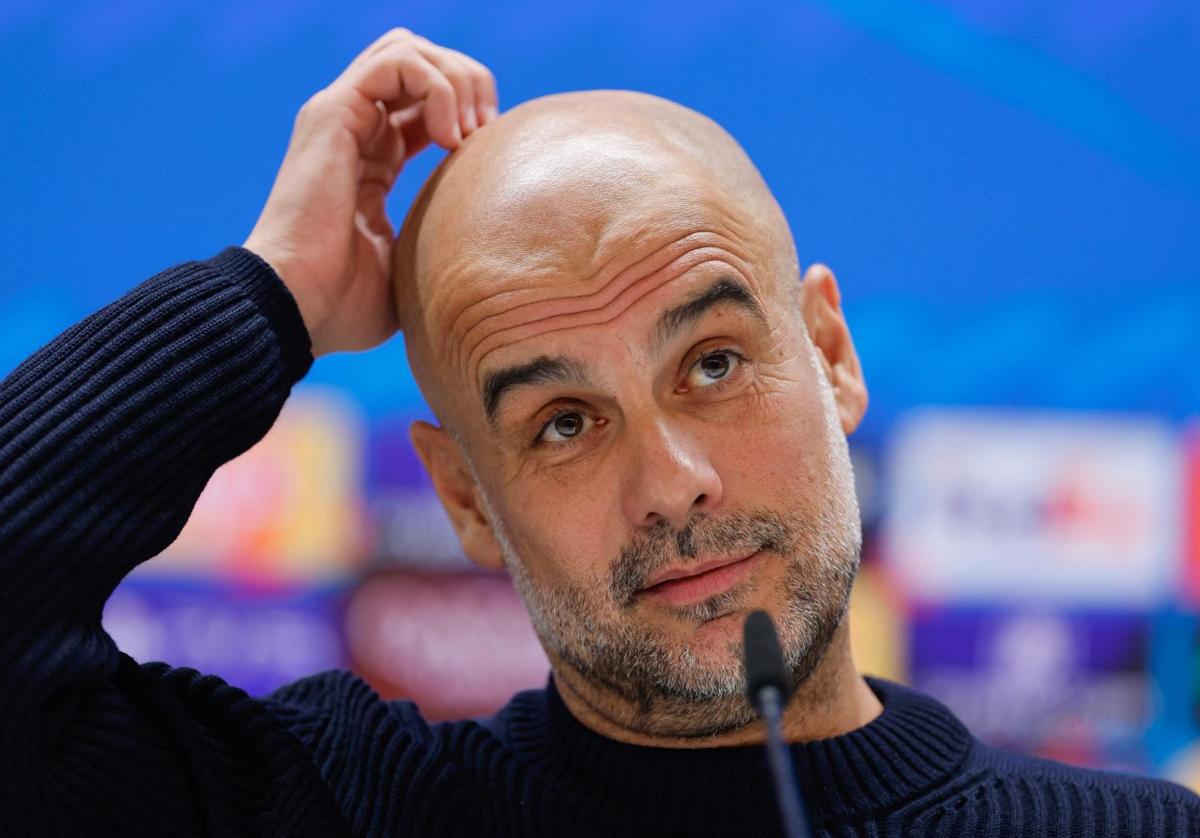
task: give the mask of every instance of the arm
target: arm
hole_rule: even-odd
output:
[[[292,386],[312,364],[310,344],[320,353],[375,345],[397,329],[389,275],[392,236],[382,203],[403,162],[432,139],[451,147],[477,124],[460,123],[460,102],[494,102],[494,89],[463,57],[404,32],[392,32],[371,47],[301,110],[281,172],[247,246],[167,270],[65,332],[0,382],[0,824],[55,823],[56,815],[95,824],[148,824],[140,817],[187,809],[207,824],[204,808],[214,797],[193,750],[211,745],[210,733],[174,735],[161,707],[156,708],[99,622],[104,603],[125,574],[172,543],[213,471],[254,444],[271,426]],[[210,727],[222,709],[184,704],[198,726]]]
[[[45,803],[98,767],[111,776],[136,774],[138,728],[134,710],[111,685],[120,663],[119,652],[98,621],[105,601],[118,582],[140,562],[158,553],[177,536],[207,479],[218,466],[250,447],[270,427],[292,385],[311,365],[308,336],[291,297],[268,266],[251,252],[231,248],[209,261],[187,263],[160,274],[72,328],[30,358],[0,384],[0,738],[0,785],[6,818],[45,817]],[[113,746],[101,746],[105,729],[113,735]],[[105,750],[114,764],[102,764]]]

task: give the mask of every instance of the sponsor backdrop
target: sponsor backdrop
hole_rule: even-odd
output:
[[[636,88],[677,99],[719,119],[746,145],[789,213],[803,262],[824,261],[837,271],[873,397],[868,421],[852,441],[868,543],[851,617],[862,667],[939,695],[987,740],[1073,762],[1165,774],[1200,789],[1200,425],[1200,97],[1200,6],[1184,0],[871,2],[549,3],[126,2],[17,0],[0,6],[0,208],[0,375],[53,335],[158,269],[242,241],[266,195],[298,105],[386,27],[403,24],[490,63],[507,105],[547,92],[596,87]],[[132,655],[213,671],[258,694],[313,670],[349,665],[389,696],[414,697],[433,718],[487,713],[515,690],[543,683],[548,666],[511,585],[466,563],[407,441],[408,423],[427,414],[396,340],[372,352],[320,360],[264,442],[215,475],[178,542],[120,586],[105,614],[106,625]],[[391,205],[398,218],[438,155],[431,152],[406,170]]]

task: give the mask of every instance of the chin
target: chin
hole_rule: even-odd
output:
[[[668,630],[668,641],[681,657],[688,657],[697,668],[723,671],[740,666],[743,640],[743,626],[747,615],[760,606],[753,604],[726,608],[715,614],[702,620],[692,618],[671,620],[673,625]]]

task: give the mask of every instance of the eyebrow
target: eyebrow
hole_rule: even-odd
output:
[[[494,429],[503,397],[518,388],[543,384],[570,384],[583,387],[589,386],[589,375],[584,365],[572,358],[541,356],[525,363],[499,369],[485,375],[481,389],[485,412],[489,423]],[[766,318],[761,306],[747,287],[733,278],[726,276],[720,278],[707,288],[690,299],[663,312],[660,316],[653,332],[652,353],[657,354],[684,329],[694,324],[715,307],[730,305],[742,309],[765,324]]]
[[[705,290],[685,302],[666,310],[660,317],[655,330],[653,349],[656,354],[685,328],[694,324],[716,306],[731,305],[742,309],[765,324],[766,318],[761,306],[747,287],[731,277],[725,276],[720,278]]]
[[[502,368],[485,375],[482,387],[484,405],[489,423],[494,426],[502,397],[507,393],[520,387],[541,384],[573,384],[586,386],[589,379],[586,371],[581,364],[570,358],[541,356],[529,362],[515,366]]]

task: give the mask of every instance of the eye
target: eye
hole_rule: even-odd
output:
[[[586,428],[589,421],[585,415],[577,410],[565,410],[553,416],[542,428],[536,441],[540,443],[557,443],[568,442],[582,434]]]
[[[743,359],[741,355],[732,350],[719,350],[706,353],[697,360],[689,371],[688,380],[688,385],[702,388],[709,387],[719,384],[733,375],[737,370]]]

